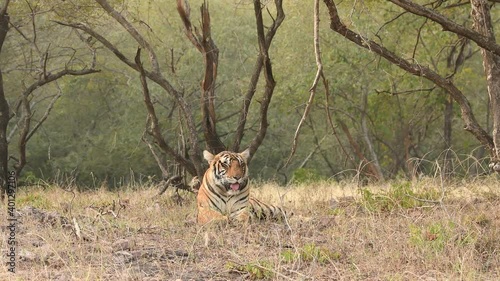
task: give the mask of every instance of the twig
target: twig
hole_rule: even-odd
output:
[[[59,91],[52,99],[47,107],[45,112],[43,116],[42,117],[33,128],[29,133],[26,138],[26,142],[30,140],[30,139],[33,135],[44,122],[48,117],[55,104],[55,103],[62,95],[62,91],[59,85],[56,80],[56,83],[55,83]]]
[[[73,220],[75,235],[79,238],[77,239],[82,240],[81,231],[80,227],[76,220],[76,218],[73,218]]]
[[[305,108],[304,112],[300,121],[297,127],[293,140],[292,148],[289,156],[284,166],[287,167],[296,151],[300,130],[304,123],[309,113],[316,93],[316,89],[323,72],[323,67],[321,59],[320,47],[319,42],[319,0],[315,0],[314,5],[314,48],[317,67],[317,72],[312,85],[309,91],[310,95]]]
[[[97,3],[112,17],[121,25],[126,29],[126,30],[140,45],[142,47],[148,51],[150,60],[153,70],[155,74],[161,74],[160,68],[157,57],[154,50],[151,46],[130,22],[118,12],[105,0],[96,0]]]
[[[162,176],[163,178],[167,178],[169,173],[168,172],[168,171],[164,162],[158,155],[155,150],[152,144],[148,141],[146,137],[147,129],[144,132],[142,137],[141,140],[147,145],[151,152],[156,162],[162,172]],[[148,124],[151,119],[148,115],[148,117]]]
[[[329,124],[332,130],[332,133],[337,141],[341,149],[345,155],[347,159],[351,160],[351,161],[354,165],[354,161],[353,159],[346,150],[346,149],[342,143],[337,132],[335,125],[333,124],[332,117],[329,106],[329,99],[330,93],[328,81],[325,79],[324,75],[322,75],[324,86],[325,84],[325,109],[327,116],[328,120],[328,124]]]

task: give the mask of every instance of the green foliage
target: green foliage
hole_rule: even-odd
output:
[[[341,216],[345,215],[346,211],[344,208],[337,207],[335,208],[329,208],[327,212],[328,215],[333,216]]]
[[[248,274],[250,279],[254,280],[259,279],[270,279],[274,277],[274,272],[272,271],[273,265],[270,261],[258,261],[256,262],[252,262],[244,264],[239,264],[232,262],[227,262],[225,266],[229,271],[235,271]]]
[[[281,258],[284,262],[289,263],[291,263],[297,260],[299,257],[296,252],[290,249],[288,249],[281,252]]]
[[[145,112],[135,109],[143,106],[138,98],[134,97],[133,90],[127,89],[123,84],[123,80],[113,77],[109,74],[96,77],[86,77],[70,81],[62,87],[66,94],[58,102],[51,117],[44,126],[45,134],[37,134],[29,144],[29,158],[30,162],[26,172],[34,174],[38,177],[57,174],[66,175],[76,178],[79,183],[94,187],[99,187],[102,181],[107,181],[112,186],[116,186],[126,183],[124,179],[129,177],[131,173],[149,175],[154,174],[157,170],[155,162],[146,146],[141,143],[140,139],[143,129]],[[111,80],[115,87],[107,85]],[[28,168],[37,168],[32,170]]]
[[[320,247],[313,243],[306,243],[302,248],[298,250],[298,252],[291,249],[288,249],[281,252],[281,257],[283,261],[287,263],[291,263],[299,261],[306,262],[317,262],[321,264],[329,263],[333,261],[337,261],[341,258],[341,254],[338,252],[333,252],[327,249]]]
[[[297,184],[306,184],[314,182],[323,181],[327,178],[317,173],[315,170],[307,168],[298,168],[300,169],[296,169],[293,173],[292,180],[293,178],[292,183]]]
[[[16,197],[16,203],[18,207],[27,206],[29,206],[42,209],[52,209],[52,204],[48,200],[43,194],[37,193],[26,193]]]
[[[28,160],[24,177],[28,181],[53,179],[56,174],[74,177],[79,184],[99,187],[101,180],[118,187],[132,177],[161,175],[152,156],[140,139],[144,130],[146,114],[137,73],[130,69],[93,39],[82,34],[97,50],[97,66],[103,71],[90,77],[71,77],[57,82],[64,92],[48,119],[28,144]],[[362,150],[366,150],[360,124],[362,94],[368,94],[367,115],[369,131],[378,159],[388,179],[404,172],[405,138],[410,134],[415,138],[411,157],[425,155],[430,159],[436,159],[441,152],[443,102],[447,97],[441,90],[415,91],[421,89],[431,89],[434,85],[425,79],[408,75],[398,67],[355,45],[329,29],[329,20],[321,20],[320,35],[324,72],[330,88],[329,105],[336,119],[344,120]],[[295,160],[287,169],[279,170],[288,155],[294,131],[304,108],[316,70],[314,51],[312,47],[313,5],[308,1],[284,1],[286,19],[276,34],[270,50],[274,76],[277,83],[269,111],[267,136],[251,163],[251,174],[253,178],[286,180],[291,178],[299,184],[328,179],[342,170],[348,175],[356,173],[356,161],[344,161],[351,153],[344,134],[338,134],[340,141],[335,138],[325,116],[326,97],[320,84],[307,124],[303,127]],[[90,59],[87,45],[79,40],[74,30],[56,24],[53,20],[87,24],[104,36],[128,57],[132,58],[138,43],[93,0],[70,1],[30,0],[11,2],[9,9],[11,21],[24,35],[12,29],[2,50],[1,62],[6,94],[11,105],[16,104],[20,92],[40,75],[40,60],[32,59],[35,48],[29,43],[34,37],[31,27],[36,26],[37,48],[49,54],[48,66],[66,67],[83,64]],[[223,142],[231,144],[244,95],[247,91],[258,53],[252,2],[225,0],[210,2],[212,35],[220,51],[216,86],[217,129]],[[458,39],[452,33],[440,31],[437,25],[410,14],[395,18],[402,10],[387,1],[348,1],[338,3],[339,13],[346,24],[408,60],[430,66],[445,78],[452,72],[445,59]],[[173,1],[108,0],[110,4],[127,18],[156,51],[163,74],[185,97],[195,115],[200,116],[199,91],[204,69],[201,55],[186,37]],[[169,94],[151,82],[150,86],[163,132],[171,146],[178,147],[181,122],[178,106]],[[390,210],[396,207],[411,208],[421,204],[406,195],[422,198],[437,198],[433,193],[414,194],[412,188],[394,187],[386,194],[372,194],[368,191],[361,191],[367,207],[374,210]],[[486,93],[486,88],[480,55],[473,55],[451,79],[463,93]],[[262,76],[247,118],[249,126],[241,145],[248,145],[259,125],[258,118],[264,85]],[[452,147],[467,153],[479,144],[475,138],[462,132],[462,122],[454,120]],[[32,102],[38,105],[33,112],[33,120],[40,120],[51,95],[58,90],[53,84],[38,89]],[[469,100],[481,124],[487,124],[488,95],[469,95]],[[463,6],[440,11],[457,22],[469,21]],[[199,6],[204,1],[194,0],[190,2],[192,23],[198,25],[200,21]],[[313,151],[306,168],[296,168]],[[17,133],[10,143],[9,151],[15,151]],[[327,9],[321,9],[322,19],[328,19]],[[264,24],[269,25],[272,20],[265,12]],[[460,109],[454,106],[455,119],[459,119]],[[171,168],[176,164],[172,159],[165,157]],[[315,150],[318,139],[323,139],[320,149]],[[150,69],[150,62],[144,58],[145,68]],[[263,4],[272,11],[272,1]],[[37,19],[32,23],[31,8]],[[70,65],[65,64],[69,58],[75,58]],[[12,121],[9,130],[16,125]]]
[[[432,253],[436,254],[442,252],[449,243],[459,246],[465,246],[474,243],[475,239],[472,232],[466,232],[456,236],[457,226],[454,222],[436,222],[423,226],[418,226],[413,224],[409,226],[410,237],[409,238],[409,243],[424,250],[428,250]]]
[[[434,251],[439,252],[443,250],[446,244],[447,240],[447,234],[445,229],[441,223],[434,223],[424,228],[413,225],[410,225],[410,236],[409,240],[411,244],[420,247],[428,247]]]
[[[416,192],[411,186],[411,182],[394,183],[388,191],[379,193],[374,193],[367,189],[360,189],[361,195],[361,200],[362,204],[367,210],[375,212],[385,212],[400,208],[407,209],[419,207],[425,204],[425,201],[432,200],[438,200],[440,194],[435,190],[421,190],[420,192]]]
[[[39,178],[35,173],[31,171],[26,171],[19,179],[19,181],[26,185],[36,185],[41,183],[42,181],[43,183],[43,179]]]

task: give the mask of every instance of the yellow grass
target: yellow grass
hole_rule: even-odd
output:
[[[183,204],[178,205],[171,190],[158,199],[156,187],[131,188],[113,192],[104,189],[88,192],[67,191],[68,187],[37,187],[23,188],[17,192],[16,207],[20,212],[16,233],[17,250],[16,273],[7,272],[8,267],[0,267],[0,280],[241,280],[254,279],[289,280],[500,280],[500,185],[498,179],[493,177],[479,180],[443,183],[435,179],[422,179],[417,182],[391,182],[379,185],[359,186],[354,182],[318,182],[282,187],[274,183],[253,183],[252,195],[266,202],[281,205],[293,214],[286,222],[271,222],[253,223],[249,226],[199,226],[195,224],[195,206],[194,195],[182,192]],[[7,251],[7,212],[0,212],[2,224],[2,253]],[[397,193],[400,188],[418,198],[413,199]],[[6,254],[1,254],[3,264],[7,261]]]

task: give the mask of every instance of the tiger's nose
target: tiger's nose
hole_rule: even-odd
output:
[[[236,180],[238,180],[242,177],[238,175],[232,177]]]

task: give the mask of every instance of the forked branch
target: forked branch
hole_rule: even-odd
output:
[[[259,116],[260,120],[260,125],[259,130],[251,142],[249,147],[250,151],[250,160],[262,143],[267,132],[268,124],[267,116],[269,107],[276,83],[273,76],[271,61],[269,54],[270,45],[276,31],[279,27],[284,19],[285,16],[282,5],[282,0],[274,0],[277,12],[276,19],[270,29],[266,36],[264,32],[264,28],[261,4],[259,0],[254,0],[254,10],[256,19],[259,48],[260,55],[263,60],[263,72],[266,83],[265,84],[265,89],[262,100],[260,102],[260,112]]]
[[[240,151],[241,141],[243,137],[246,125],[247,117],[251,102],[255,95],[256,89],[264,64],[264,60],[274,37],[278,29],[284,20],[285,16],[282,6],[282,1],[274,1],[277,13],[275,18],[272,23],[268,28],[267,32],[264,37],[260,37],[258,31],[258,40],[263,42],[266,44],[258,44],[266,46],[267,51],[259,51],[247,91],[243,99],[243,103],[241,109],[235,136],[232,146],[232,151]],[[262,21],[257,20],[257,29],[261,29]],[[254,8],[257,9],[257,8],[254,1]],[[258,10],[262,9],[259,4]]]
[[[205,140],[209,150],[213,153],[217,153],[226,150],[225,146],[219,138],[216,128],[217,122],[215,108],[215,84],[217,76],[218,62],[218,57],[219,51],[211,35],[211,24],[207,1],[201,5],[201,19],[202,17],[201,28],[202,32],[200,35],[196,28],[193,32],[193,26],[190,19],[190,9],[187,1],[183,0],[177,0],[177,10],[184,24],[186,35],[192,43],[200,52],[203,56],[205,67],[204,77],[201,86],[201,105]]]
[[[81,30],[90,35],[98,41],[126,65],[138,72],[142,73],[141,75],[151,80],[160,86],[168,93],[173,96],[180,108],[186,124],[188,132],[190,147],[188,151],[190,160],[178,162],[182,165],[186,167],[187,171],[193,175],[203,175],[203,170],[201,164],[201,158],[199,154],[198,134],[191,109],[190,105],[184,97],[182,92],[178,91],[160,72],[159,67],[157,67],[157,59],[154,51],[151,46],[130,23],[124,16],[120,14],[110,7],[108,2],[104,0],[99,0],[100,3],[109,15],[110,15],[125,28],[128,33],[144,48],[148,51],[153,69],[152,71],[146,70],[142,65],[138,65],[133,59],[130,59],[106,38],[85,24],[79,23],[68,23],[56,22],[59,24]],[[175,151],[167,148],[168,146],[165,140],[157,144],[166,153],[176,159],[186,159]]]
[[[117,11],[105,0],[95,0],[103,9],[121,25],[125,28],[130,35],[138,42],[140,46],[148,51],[153,69],[153,72],[160,75],[160,69],[158,61],[156,54],[151,46],[148,41],[143,38],[143,37],[128,20],[127,20]]]
[[[54,74],[42,75],[39,76],[39,80],[30,85],[21,95],[16,107],[17,108],[21,107],[22,112],[20,121],[18,122],[17,126],[20,130],[20,136],[18,142],[18,148],[19,158],[14,167],[18,176],[26,164],[26,145],[32,136],[39,128],[47,118],[55,103],[61,95],[61,91],[56,95],[49,104],[43,116],[32,129],[31,124],[32,117],[31,106],[29,102],[30,97],[36,89],[66,76],[80,76],[95,73],[101,71],[96,69],[85,69],[79,70],[65,69]]]
[[[170,155],[174,157],[175,161],[182,165],[190,174],[194,175],[198,174],[192,162],[185,158],[168,145],[162,135],[161,130],[155,109],[153,103],[151,99],[146,77],[146,74],[141,61],[141,50],[142,49],[138,48],[135,58],[135,63],[138,67],[143,92],[144,102],[146,106],[148,113],[148,122],[149,128],[147,128],[147,132],[152,136],[156,144],[164,151]]]
[[[350,29],[340,20],[335,3],[331,0],[323,0],[328,9],[330,17],[330,28],[334,31],[338,33],[359,46],[371,51],[382,57],[409,73],[416,76],[422,77],[432,82],[441,88],[453,98],[456,103],[460,106],[462,119],[465,124],[464,129],[471,133],[493,154],[494,148],[493,139],[478,123],[473,113],[470,103],[463,93],[454,85],[452,81],[441,76],[437,73],[425,66],[409,62],[377,43],[357,33]]]
[[[467,38],[473,41],[478,45],[483,48],[488,50],[496,54],[496,55],[500,55],[500,45],[496,44],[496,42],[489,37],[470,29],[456,23],[450,20],[436,11],[432,9],[422,6],[418,4],[413,1],[405,0],[388,0],[398,6],[399,6],[409,12],[429,19],[441,25],[445,31],[449,31]],[[331,2],[331,0],[329,0],[324,3]]]

